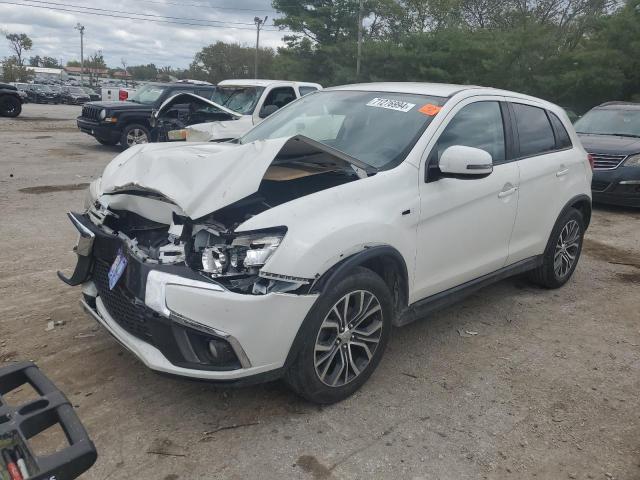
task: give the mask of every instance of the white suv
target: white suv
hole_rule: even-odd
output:
[[[297,393],[314,402],[328,403],[344,399],[364,383],[379,363],[393,327],[404,325],[491,282],[525,271],[541,286],[554,289],[566,283],[576,267],[591,213],[589,160],[562,108],[522,94],[487,88],[439,84],[383,83],[339,87],[312,93],[284,107],[232,144],[150,144],[133,147],[116,157],[89,189],[85,213],[69,215],[79,232],[78,263],[72,278],[60,277],[72,285],[83,284],[84,306],[114,337],[152,369],[171,374],[227,382],[253,382],[283,377]]]

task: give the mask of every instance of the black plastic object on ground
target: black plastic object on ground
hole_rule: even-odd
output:
[[[19,452],[23,455],[30,480],[65,480],[74,479],[86,471],[95,463],[97,456],[96,449],[66,396],[31,362],[23,362],[0,368],[0,450]],[[66,436],[67,446],[51,455],[37,456],[30,445],[30,439],[56,425],[60,427]],[[37,397],[21,405],[9,405],[6,397],[8,393],[21,388],[28,388],[28,384],[36,391]],[[0,461],[0,478],[9,478],[4,461]]]

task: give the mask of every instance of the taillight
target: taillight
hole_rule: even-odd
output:
[[[587,157],[589,162],[589,163],[592,170],[594,169],[594,159],[592,155],[590,154],[589,153]]]
[[[120,89],[119,92],[119,99],[120,101],[124,101],[127,100],[128,96],[128,92],[126,90]]]

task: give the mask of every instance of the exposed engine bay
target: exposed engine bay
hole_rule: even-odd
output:
[[[109,197],[127,195],[134,199],[142,197],[171,204],[171,200],[154,191],[129,186],[111,193],[105,193],[87,210],[91,221],[108,233],[118,236],[127,246],[130,252],[144,262],[163,264],[184,264],[200,274],[234,292],[259,295],[271,292],[291,292],[300,291],[314,280],[272,274],[262,269],[271,255],[278,247],[286,234],[286,222],[264,230],[248,232],[235,232],[237,227],[252,217],[277,206],[314,193],[364,178],[373,172],[363,170],[366,166],[341,154],[338,158],[334,152],[312,147],[305,140],[304,145],[298,144],[296,148],[282,149],[266,170],[256,192],[196,220],[173,212],[171,224],[151,220],[138,213],[109,205]]]

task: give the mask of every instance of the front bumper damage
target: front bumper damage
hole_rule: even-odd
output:
[[[282,368],[301,324],[317,298],[316,294],[293,294],[274,292],[261,295],[255,295],[232,292],[216,282],[200,275],[184,265],[165,265],[141,261],[133,254],[119,237],[104,232],[85,215],[70,212],[69,217],[80,235],[75,251],[79,257],[75,270],[70,279],[59,273],[61,279],[71,285],[83,285],[83,308],[120,343],[150,368],[156,371],[180,376],[221,381],[236,381],[278,374]],[[108,272],[119,250],[125,252],[128,262],[125,272],[113,289],[109,289]]]

